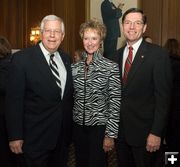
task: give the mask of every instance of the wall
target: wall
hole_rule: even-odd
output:
[[[30,46],[29,36],[31,27],[35,27],[46,14],[55,14],[63,18],[65,23],[66,29],[66,34],[62,46],[65,51],[73,55],[75,49],[82,48],[82,41],[79,36],[79,28],[80,24],[86,20],[86,18],[96,18],[101,20],[100,5],[103,0],[78,0],[77,4],[75,0],[34,0],[12,0],[14,1],[6,0],[1,0],[0,7],[0,35],[7,37],[11,44],[13,48],[22,48]],[[120,2],[126,3],[123,9],[123,13],[127,8],[139,6],[143,9],[146,14],[148,18],[148,26],[146,34],[152,37],[154,43],[156,43],[160,45],[164,45],[165,41],[169,38],[177,38],[180,42],[180,24],[179,20],[180,16],[180,0],[112,0],[116,5]],[[122,36],[118,42],[118,48],[120,47],[124,38]]]
[[[148,20],[147,24],[148,24],[147,30],[145,34],[145,35],[149,35],[153,40],[153,42],[159,45],[163,46],[168,38],[175,38],[179,40],[180,42],[180,20],[179,22],[180,14],[180,9],[179,11],[180,4],[180,0],[129,0],[112,0],[116,5],[120,2],[126,3],[123,9],[123,12],[127,9],[131,7],[138,7],[142,9],[147,16]],[[103,0],[89,0],[90,2],[90,18],[96,18],[100,20],[102,20],[100,10],[100,6]],[[123,35],[119,40],[117,48],[121,46],[124,39]],[[121,23],[121,18],[120,21]]]
[[[91,16],[88,16],[92,19],[94,18],[99,20],[102,21],[101,13],[100,9],[101,3],[104,1],[102,0],[90,0],[90,11],[89,15]],[[124,3],[125,5],[123,8],[123,12],[127,10],[128,8],[140,6],[140,0],[132,0],[134,1],[130,0],[112,0],[113,3],[117,6],[119,3],[120,2]],[[121,47],[123,43],[124,39],[123,35],[122,33],[122,37],[118,39],[118,41],[117,48]],[[119,21],[121,24],[121,19]]]
[[[165,43],[168,38],[175,38],[180,41],[180,20],[179,22],[180,15],[180,11],[179,9],[180,5],[180,1],[178,0],[150,0],[152,1],[146,0],[142,0],[142,7],[147,16],[148,20],[147,21],[148,26],[147,30],[145,34],[151,36],[151,37],[153,40],[153,42],[159,45],[164,46]]]
[[[82,41],[79,36],[79,27],[81,23],[85,21],[86,12],[85,9],[85,0],[78,0],[79,3],[73,0],[37,0],[15,0],[11,1],[7,0],[1,0],[0,7],[0,35],[6,37],[11,43],[13,48],[18,48],[20,49],[31,46],[29,38],[31,27],[35,27],[38,26],[43,17],[50,14],[54,14],[61,17],[65,23],[65,29],[66,31],[65,38],[62,44],[62,48],[68,53],[73,54],[75,50],[82,47]]]

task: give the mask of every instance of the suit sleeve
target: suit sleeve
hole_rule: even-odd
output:
[[[22,57],[20,53],[17,53],[17,54],[13,56],[12,65],[11,63],[7,87],[6,102],[6,112],[5,117],[6,115],[7,128],[8,132],[9,140],[12,140],[23,139],[23,101],[24,97],[25,81],[25,74],[22,63],[23,62]]]
[[[167,53],[163,50],[161,54],[159,51],[160,56],[157,55],[157,58],[153,73],[154,73],[154,83],[155,87],[154,90],[155,102],[156,106],[155,107],[154,120],[152,126],[151,133],[152,133],[158,136],[162,136],[164,132],[164,130],[166,126],[168,113],[170,101],[171,92],[172,84],[172,74],[170,62],[169,58]]]
[[[9,68],[10,63],[10,59],[8,58],[4,58],[6,59],[0,59],[0,94],[4,96],[6,91],[7,80]]]

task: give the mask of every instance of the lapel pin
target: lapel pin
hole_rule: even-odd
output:
[[[144,57],[144,55],[141,55],[142,60]]]

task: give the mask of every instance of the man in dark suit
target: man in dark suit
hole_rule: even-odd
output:
[[[162,160],[164,156],[164,153],[161,154],[161,146],[166,124],[170,98],[171,87],[172,83],[171,78],[171,68],[167,52],[157,45],[145,42],[142,37],[147,27],[146,21],[146,17],[140,9],[132,8],[125,12],[122,18],[122,30],[128,44],[119,50],[118,51],[117,61],[119,64],[121,77],[123,81],[122,99],[121,108],[119,135],[117,142],[118,160],[119,166],[126,167],[155,167],[159,167],[163,165]],[[132,51],[128,51],[129,47],[132,47]],[[128,66],[126,60],[128,57]]]
[[[65,166],[65,162],[67,150],[67,146],[70,138],[70,133],[72,116],[72,95],[73,91],[71,70],[70,63],[70,58],[63,52],[58,49],[65,35],[65,30],[63,20],[55,15],[49,15],[44,17],[41,23],[41,34],[42,42],[41,42],[34,46],[23,50],[14,54],[12,62],[8,84],[6,101],[7,109],[6,117],[10,148],[13,153],[18,154],[22,167],[48,167]]]
[[[112,60],[114,60],[116,49],[117,47],[118,37],[122,36],[121,35],[119,23],[119,19],[122,15],[122,8],[124,4],[122,3],[119,4],[117,8],[113,3],[108,0],[104,0],[101,5],[101,13],[103,21],[107,29],[107,32],[106,37],[104,41],[104,56]]]

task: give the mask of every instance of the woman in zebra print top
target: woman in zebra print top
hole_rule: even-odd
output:
[[[106,31],[105,25],[99,22],[90,20],[80,26],[80,35],[83,41],[85,51],[83,53],[83,59],[77,63],[72,65],[72,69],[74,84],[74,107],[73,111],[74,129],[74,141],[76,152],[77,167],[107,167],[107,161],[106,157],[108,151],[112,150],[114,146],[114,140],[118,135],[118,127],[120,119],[119,117],[120,113],[121,95],[121,84],[118,66],[117,64],[113,62],[102,56],[100,51],[100,47],[105,37]]]

